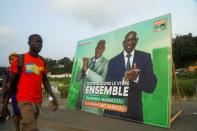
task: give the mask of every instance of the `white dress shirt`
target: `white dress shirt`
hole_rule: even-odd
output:
[[[133,64],[134,54],[135,50],[133,50],[130,54],[130,61],[131,69]],[[124,55],[125,65],[125,69],[127,67],[128,57],[127,55],[129,55],[124,49]]]
[[[133,61],[134,57],[135,49],[130,53],[130,63],[132,69]],[[124,53],[123,51],[124,55],[125,65],[125,69],[127,67],[128,57],[127,55],[129,55],[124,49]],[[139,78],[139,74],[136,79],[137,80],[132,80],[136,83],[138,83]],[[124,82],[124,77],[123,80]],[[135,64],[135,63],[134,62],[134,64]],[[136,64],[136,66],[137,66],[137,65]]]

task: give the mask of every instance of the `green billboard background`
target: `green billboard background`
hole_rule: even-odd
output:
[[[83,57],[87,57],[89,58],[94,56],[95,52],[95,48],[99,40],[104,39],[106,42],[105,52],[104,50],[103,56],[109,60],[121,52],[122,52],[123,48],[122,43],[126,34],[131,31],[136,31],[139,39],[136,48],[137,49],[151,54],[153,64],[153,68],[154,72],[157,77],[157,85],[155,90],[153,93],[149,94],[143,92],[142,99],[143,105],[143,109],[144,123],[162,127],[170,127],[170,103],[171,97],[170,99],[171,73],[171,63],[170,59],[171,55],[171,14],[161,16],[125,27],[103,34],[93,37],[89,38],[79,41],[76,49],[76,53],[74,59],[72,74],[71,83],[68,96],[68,107],[72,108],[76,108],[75,106],[77,101],[78,93],[80,89],[80,84],[77,79],[77,75],[81,70],[83,62]],[[163,21],[165,24],[161,25]]]

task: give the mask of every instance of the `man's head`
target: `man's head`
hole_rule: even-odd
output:
[[[8,58],[9,58],[9,63],[12,64],[13,60],[18,57],[18,54],[16,53],[11,53]]]
[[[105,40],[100,40],[98,43],[96,48],[95,49],[95,59],[100,58],[98,57],[102,56],[103,53],[105,49]]]
[[[125,51],[128,53],[130,53],[134,50],[136,46],[138,41],[137,34],[135,31],[132,31],[127,33],[123,42],[123,46]]]
[[[41,36],[37,34],[33,34],[29,36],[28,43],[30,48],[30,52],[35,53],[33,54],[37,54],[41,51],[42,47],[42,43],[43,43]]]

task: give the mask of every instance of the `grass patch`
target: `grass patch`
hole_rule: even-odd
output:
[[[178,83],[180,90],[181,96],[187,96],[191,97],[195,95],[197,86],[197,75],[191,74],[190,75],[178,76],[177,75]],[[175,81],[173,78],[172,88],[172,92],[174,96],[176,94]]]
[[[58,88],[59,93],[60,91],[61,98],[67,98],[68,93],[70,84],[70,78],[65,78],[67,77],[63,78],[49,78],[50,83]]]

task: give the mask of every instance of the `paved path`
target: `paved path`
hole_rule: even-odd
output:
[[[67,109],[65,105],[66,101],[61,99],[60,104],[61,105],[59,110],[55,112],[51,112],[48,108],[45,107],[49,104],[45,102],[44,101],[42,111],[39,118],[38,123],[39,126],[41,131],[132,131],[130,130],[136,131],[140,131],[144,130],[149,131],[197,131],[197,102],[185,102],[184,104],[184,108],[185,112],[173,123],[170,129],[159,128],[153,126],[136,123],[122,120],[108,117],[104,117],[95,115],[88,113],[76,110],[71,110]],[[10,119],[3,124],[0,124],[0,131],[14,131],[14,128],[12,123]]]

